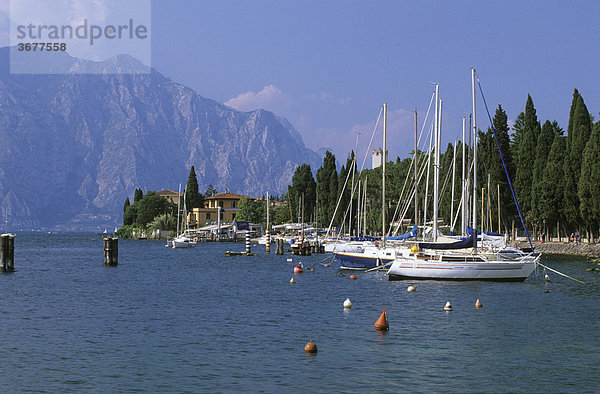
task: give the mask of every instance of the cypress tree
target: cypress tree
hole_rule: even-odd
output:
[[[341,168],[338,179],[338,198],[341,199],[336,217],[336,225],[343,225],[344,216],[347,220],[346,212],[349,207],[352,184],[352,172],[355,168],[354,161],[354,153],[353,150],[348,157],[345,165]],[[348,179],[346,183],[346,178]]]
[[[559,128],[557,122],[551,123],[548,119],[542,127],[540,135],[538,137],[535,155],[533,174],[532,205],[532,215],[534,219],[539,222],[543,221],[541,214],[541,188],[544,181],[544,173],[550,151],[556,134],[555,128]]]
[[[586,145],[583,155],[581,167],[581,175],[578,185],[578,196],[580,200],[580,214],[589,236],[588,239],[593,241],[594,237],[594,231],[600,222],[600,122],[594,126],[593,131]]]
[[[127,209],[131,204],[129,199],[127,196],[127,200],[126,198],[123,209],[123,212],[124,214]]]
[[[143,191],[141,189],[137,188],[135,189],[134,198],[134,203],[138,202],[138,201],[142,200],[143,196]]]
[[[565,191],[563,206],[565,218],[573,231],[577,225],[581,220],[580,202],[578,192],[578,187],[582,166],[582,154],[584,151],[591,133],[591,122],[589,113],[581,95],[577,95],[575,108],[571,111],[573,115],[569,122],[571,127],[570,133],[567,136],[567,158],[564,163]]]
[[[523,128],[518,147],[518,157],[515,180],[515,187],[519,204],[523,213],[526,217],[531,218],[532,197],[533,177],[532,152],[536,152],[537,138],[541,132],[541,128],[538,121],[532,98],[528,94],[524,115],[524,121]]]
[[[319,221],[321,226],[328,226],[331,220],[337,201],[337,172],[335,162],[335,157],[331,152],[327,151],[324,158],[323,165],[317,172],[317,197],[319,209]]]
[[[570,108],[570,112],[567,130],[567,135],[568,135],[572,134],[573,122],[574,115],[577,102],[580,96],[580,95],[577,89],[574,89],[571,107]],[[567,145],[567,148],[569,148],[569,145]],[[567,142],[569,142],[568,139]]]
[[[563,165],[566,155],[566,138],[562,136],[562,131],[559,127],[558,130],[554,135],[553,143],[549,152],[546,165],[543,172],[541,184],[538,186],[540,190],[540,197],[538,205],[539,215],[540,220],[546,220],[548,226],[552,226],[562,220],[561,214],[564,190],[564,172]]]
[[[525,115],[522,111],[516,118],[513,125],[513,132],[512,139],[510,143],[511,154],[515,161],[513,169],[516,172],[516,168],[519,155],[519,146],[523,132],[524,126],[524,121]],[[514,172],[511,176],[515,175]],[[514,180],[514,177],[510,178]]]
[[[202,195],[198,192],[198,184],[194,166],[191,167],[188,177],[187,184],[185,190],[186,205],[187,209],[198,208],[203,208],[203,199]]]
[[[505,164],[509,175],[514,181],[514,168],[510,143],[508,120],[507,116],[501,105],[498,105],[493,121],[494,128],[496,136],[493,135],[493,130],[488,129],[487,144],[487,157],[486,169],[487,173],[485,177],[479,179],[487,184],[487,174],[490,174],[490,193],[492,204],[490,208],[492,217],[492,223],[497,220],[498,214],[498,197],[497,188],[500,187],[500,209],[505,225],[515,212],[515,207],[504,167]],[[496,231],[498,227],[496,223],[492,230]],[[498,146],[503,154],[501,158]],[[502,157],[504,160],[504,166],[503,164]]]
[[[297,213],[301,213],[302,207],[300,204],[302,195],[304,194],[304,220],[309,221],[313,216],[316,199],[316,184],[309,164],[303,164],[297,168],[292,178],[292,185],[288,192],[289,199],[292,203],[292,217],[295,218]]]

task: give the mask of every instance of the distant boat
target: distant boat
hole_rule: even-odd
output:
[[[172,241],[167,242],[167,247],[172,247],[173,249],[182,248],[192,248],[196,246],[196,238],[189,233],[191,231],[187,227],[187,216],[185,198],[185,190],[184,192],[183,209],[181,210],[179,209],[181,197],[181,184],[179,187],[179,193],[180,197],[178,201],[178,218],[177,231],[179,231],[179,221],[180,213],[182,219],[181,226],[183,231],[176,236]]]

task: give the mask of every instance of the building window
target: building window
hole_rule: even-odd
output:
[[[208,211],[206,214],[206,220],[210,220],[210,214]]]
[[[234,200],[232,203],[232,208],[236,208],[236,203]]]
[[[224,204],[223,206],[223,201],[219,201],[218,204],[219,207],[223,208]]]

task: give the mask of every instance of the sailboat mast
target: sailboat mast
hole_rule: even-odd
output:
[[[465,126],[466,120],[463,116],[462,127],[462,193],[461,197],[462,205],[461,234],[464,235],[466,231],[466,182],[465,178],[466,174],[465,172],[466,168],[466,157],[465,153],[466,149],[465,138]]]
[[[501,185],[497,184],[498,208],[498,234],[501,234],[501,228],[500,203],[500,186]]]
[[[473,221],[472,219],[473,227],[473,231],[476,232],[477,224],[477,168],[477,156],[478,144],[477,139],[476,112],[475,85],[475,69],[471,66],[472,82],[472,106],[473,114],[472,112],[473,126],[473,157],[474,167],[473,176]],[[476,235],[473,249],[474,253],[477,253],[477,237]]]
[[[455,184],[456,162],[456,153],[457,141],[455,141],[454,146],[453,155],[452,176],[451,202],[451,214],[450,218],[451,230],[453,233],[454,229],[454,194]]]
[[[266,209],[266,228],[268,231],[269,227],[269,207],[270,203],[269,198],[269,193],[267,190],[266,195],[266,200],[267,204]]]
[[[439,84],[435,84],[435,113],[434,142],[434,175],[433,218],[433,242],[437,242],[438,224],[438,215],[439,181],[439,144],[440,146],[439,135],[440,111],[441,103],[439,100]]]
[[[178,195],[177,214],[177,220],[176,235],[178,235],[179,231],[179,220],[180,212],[181,194],[181,184],[179,184]]]
[[[385,247],[386,233],[386,189],[385,185],[386,171],[386,165],[387,155],[386,138],[387,116],[387,103],[384,103],[383,106],[384,111],[383,126],[383,149],[382,158],[383,156],[382,165],[382,246]]]
[[[414,115],[414,140],[415,144],[414,157],[414,182],[415,186],[414,207],[414,224],[418,226],[418,180],[417,162],[418,156],[417,154],[418,150],[417,127],[418,129],[417,120],[417,111],[415,108]]]

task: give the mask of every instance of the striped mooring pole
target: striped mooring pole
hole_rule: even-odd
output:
[[[269,229],[267,227],[266,230],[266,253],[270,253],[270,245],[271,241]]]
[[[5,272],[14,271],[14,235],[10,234],[2,234],[0,237],[0,265],[1,269]]]
[[[251,252],[250,234],[250,233],[247,229],[245,236],[245,244],[246,254],[250,254]]]

